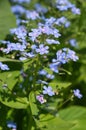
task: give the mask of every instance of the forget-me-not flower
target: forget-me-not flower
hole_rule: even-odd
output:
[[[9,70],[9,68],[5,63],[4,65],[1,61],[0,63],[0,69],[3,70]]]
[[[49,50],[48,52],[49,47],[47,46],[43,46],[45,45],[41,44],[40,43],[39,48],[35,49],[37,50],[35,51],[41,55],[46,54],[48,54]]]
[[[74,95],[80,99],[83,97],[82,94],[81,94],[79,89],[74,89],[76,90],[73,90]]]
[[[48,87],[45,86],[43,87],[44,91],[43,89],[43,94],[49,94],[47,95],[51,96],[55,95],[54,90],[53,92],[52,87],[48,86]]]

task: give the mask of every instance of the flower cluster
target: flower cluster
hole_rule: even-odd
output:
[[[42,104],[46,102],[46,98],[45,100],[44,95],[48,94],[46,95],[50,96],[54,96],[55,94],[53,90],[52,91],[52,87],[48,86],[49,87],[43,86],[43,90],[44,88],[43,93],[43,94],[38,95],[37,94],[36,99]]]
[[[78,55],[77,57],[74,51],[69,49],[70,48],[63,48],[62,50],[58,50],[56,54],[56,59],[52,59],[52,63],[50,65],[51,70],[52,70],[57,73],[59,72],[58,69],[59,65],[67,63],[69,60],[77,61],[78,59]]]
[[[57,9],[59,9],[61,11],[66,11],[70,9],[71,10],[73,14],[80,14],[80,9],[75,7],[74,3],[73,5],[69,0],[56,0],[56,5]]]
[[[61,27],[61,29],[65,28],[65,31],[69,26],[70,28],[71,23],[69,19],[65,16],[61,15],[54,15],[53,11],[50,13],[51,8],[55,8],[55,10],[64,11],[70,11],[70,9],[73,14],[80,14],[80,9],[78,8],[68,0],[56,0],[54,4],[49,8],[39,3],[35,3],[33,8],[31,7],[29,11],[26,7],[25,9],[25,2],[29,7],[30,0],[13,0],[14,4],[12,6],[12,12],[16,15],[17,21],[17,27],[12,29],[10,29],[10,35],[11,35],[13,39],[5,41],[5,40],[0,41],[3,46],[1,50],[2,52],[3,53],[10,56],[12,54],[14,59],[20,60],[23,61],[27,59],[30,63],[30,64],[25,66],[26,69],[28,73],[27,76],[22,75],[23,79],[23,83],[20,83],[22,87],[25,80],[28,76],[29,87],[30,85],[33,90],[34,86],[38,87],[39,85],[39,90],[36,94],[36,99],[42,104],[46,102],[47,102],[46,96],[47,97],[51,97],[55,95],[55,91],[54,93],[52,86],[48,84],[56,78],[55,76],[59,73],[59,68],[61,68],[63,64],[65,64],[69,62],[69,61],[73,61],[75,62],[79,59],[75,52],[67,47],[62,48],[62,44],[60,39],[62,38],[62,33],[60,29]],[[67,38],[71,40],[68,41],[71,46],[76,46],[76,39],[72,38]],[[0,62],[0,69],[3,70],[9,70],[8,66],[7,65]],[[78,92],[74,91],[75,96],[81,98],[81,96]],[[65,41],[64,42],[64,46],[66,46]],[[49,69],[48,70],[47,72],[45,68]],[[49,13],[52,15],[47,14]],[[40,93],[39,95],[37,94]]]

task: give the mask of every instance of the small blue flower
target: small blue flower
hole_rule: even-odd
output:
[[[56,73],[58,73],[59,72],[58,67],[59,64],[57,63],[51,63],[49,66],[51,70],[55,72]]]
[[[24,57],[20,57],[19,60],[22,61],[26,60],[28,58]]]
[[[77,46],[77,43],[76,39],[70,39],[69,41],[70,45],[74,47]]]
[[[16,123],[12,122],[13,121],[8,121],[7,123],[7,127],[12,129],[16,129],[17,127]]]
[[[26,13],[26,18],[28,19],[35,20],[39,18],[40,18],[38,13],[34,10],[31,11],[27,10]]]
[[[41,44],[40,43],[39,48],[35,49],[37,50],[35,51],[41,55],[46,54],[48,54],[49,50],[48,52],[49,47],[47,46],[43,46],[45,45]]]
[[[11,44],[7,44],[7,48],[3,50],[3,52],[8,53],[12,51],[19,51],[23,52],[26,48],[27,47],[23,44],[22,46],[20,43],[9,43]]]
[[[56,1],[57,5],[57,8],[61,11],[66,11],[74,6],[74,4],[70,4],[72,3],[67,0],[58,0]]]
[[[75,89],[77,90],[73,90],[74,95],[80,99],[84,96],[81,94],[79,89]]]
[[[46,39],[46,42],[51,45],[52,44],[60,44],[60,42],[56,40],[52,39]]]
[[[54,79],[54,75],[50,74],[48,74],[45,76],[49,79]]]
[[[49,26],[52,26],[56,20],[56,18],[52,17],[48,18],[45,19],[45,24]]]
[[[20,26],[17,28],[10,29],[11,34],[15,34],[16,35],[18,39],[25,40],[27,35],[27,32],[24,26]]]
[[[4,65],[1,61],[0,63],[0,69],[3,70],[9,70],[9,68],[5,63]]]
[[[81,13],[79,8],[73,7],[71,10],[73,14],[77,14],[80,15]]]
[[[41,4],[37,3],[36,5],[35,3],[35,7],[37,11],[37,12],[42,13],[46,13],[48,11],[47,8],[43,7]]]
[[[32,41],[36,41],[37,37],[42,34],[41,33],[39,30],[40,29],[31,29],[32,32],[29,32],[29,36]]]
[[[14,7],[13,5],[11,9],[14,14],[20,15],[24,14],[26,10],[25,9],[25,8],[20,5],[14,5]]]
[[[21,4],[24,3],[29,3],[31,1],[29,0],[12,0],[13,2],[17,2]]]
[[[44,85],[48,85],[48,82],[42,80],[38,80],[37,83],[44,84]]]
[[[48,73],[44,70],[40,70],[38,73],[41,75],[46,75]]]
[[[49,94],[47,95],[51,96],[55,95],[54,91],[52,91],[52,87],[48,86],[48,87],[45,86],[43,87],[44,91],[43,89],[43,94]]]

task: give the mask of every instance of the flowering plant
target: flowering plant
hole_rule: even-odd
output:
[[[84,98],[79,89],[70,89],[69,97],[65,98],[65,88],[71,87],[72,82],[66,81],[66,79],[61,79],[65,76],[72,75],[67,66],[67,65],[77,61],[79,58],[75,51],[74,52],[73,47],[78,47],[76,39],[72,36],[68,34],[72,26],[72,21],[78,14],[77,19],[81,13],[80,9],[73,3],[68,0],[42,1],[35,1],[33,2],[29,0],[10,0],[12,6],[11,8],[13,13],[15,14],[16,18],[17,28],[10,28],[10,33],[5,39],[0,41],[0,55],[1,53],[0,62],[0,84],[1,86],[0,91],[1,97],[0,99],[1,103],[11,108],[20,109],[19,118],[21,114],[22,120],[21,118],[21,123],[16,119],[15,123],[8,121],[7,125],[9,128],[21,130],[53,130],[51,129],[58,130],[56,129],[62,130],[61,126],[67,129],[72,128],[72,125],[74,125],[73,121],[69,122],[68,125],[64,123],[66,119],[63,121],[64,116],[63,111],[59,111],[65,106],[65,104],[71,101],[76,97],[80,99]],[[83,110],[85,114],[86,111]],[[71,15],[69,16],[65,14]],[[70,108],[73,109],[75,108]]]

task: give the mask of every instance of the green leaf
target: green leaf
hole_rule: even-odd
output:
[[[3,101],[3,98],[0,98],[0,102],[9,107],[19,109],[26,109],[29,104],[29,103],[26,97],[22,98],[23,97],[14,98],[10,97],[10,99],[8,96],[6,99],[5,97]]]
[[[17,76],[18,77],[20,73],[19,71],[11,71],[9,72],[4,72],[0,73],[0,81],[1,79],[0,86],[4,85],[2,84],[7,84],[8,87],[11,91],[17,82],[18,80]]]
[[[0,57],[0,61],[3,62],[16,62],[21,63],[19,60],[11,59],[3,57],[4,58]]]
[[[16,60],[12,61],[9,62],[9,60],[6,62],[4,63],[7,64],[10,69],[9,71],[1,71],[0,74],[0,86],[4,85],[2,84],[7,84],[8,88],[11,90],[12,90],[16,83],[19,81],[18,76],[20,75],[20,71],[22,67],[22,62],[18,62],[18,60],[16,63]],[[6,60],[7,60],[7,59],[6,58]]]
[[[38,110],[36,102],[35,96],[34,92],[31,92],[29,95],[29,100],[32,113],[32,115],[38,115],[39,110]]]
[[[60,111],[59,114],[62,119],[68,123],[69,123],[69,122],[74,124],[74,126],[69,130],[86,130],[86,124],[85,126],[86,120],[86,108],[78,106],[73,106],[71,107]]]
[[[55,117],[49,114],[42,116],[38,124],[39,127],[41,127],[41,130],[70,130],[68,129],[73,126],[72,125],[71,123],[67,123],[63,120],[60,118],[58,117],[60,116]]]
[[[12,14],[9,2],[8,0],[0,0],[0,39],[4,39],[7,33],[8,34],[9,33],[9,29],[10,29],[16,26],[16,19],[14,15]]]
[[[53,116],[49,114],[46,115],[42,114],[40,115],[39,120],[37,123],[37,124],[41,129],[42,130],[86,130],[86,124],[85,126],[86,120],[86,109],[82,107],[77,106],[73,106],[66,109],[62,110],[59,111],[61,112],[58,112],[56,116]]]
[[[84,119],[86,119],[86,108],[85,108],[78,106],[74,106],[70,107],[66,109],[60,111],[59,113],[61,118],[66,121],[71,121],[77,120],[81,119],[79,120]]]
[[[62,89],[60,88],[66,88],[70,86],[72,84],[69,82],[62,82],[61,80],[61,82],[57,80],[58,81],[54,81],[49,84],[49,85],[53,87],[54,89],[58,88]]]

